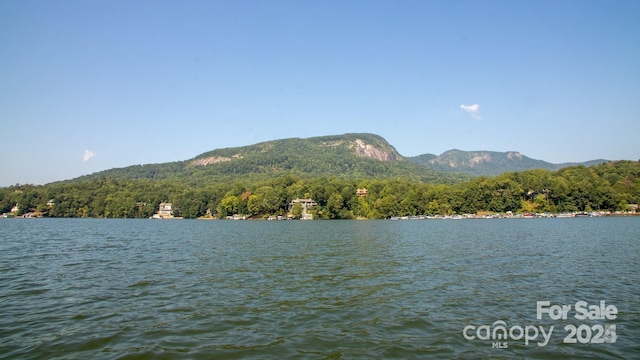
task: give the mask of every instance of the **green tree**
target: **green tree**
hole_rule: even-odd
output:
[[[297,202],[293,204],[291,209],[291,213],[294,218],[299,219],[303,213],[303,207],[301,203]]]
[[[384,218],[388,218],[393,216],[397,216],[398,212],[397,207],[398,209],[398,203],[397,198],[393,195],[388,195],[376,200],[375,207],[380,216]]]
[[[344,200],[342,194],[335,192],[330,195],[326,205],[326,210],[327,208],[328,215],[331,219],[340,218],[340,214],[342,209],[344,205]]]
[[[237,196],[227,195],[221,200],[219,205],[217,208],[218,215],[224,217],[237,214],[238,208],[240,201]]]

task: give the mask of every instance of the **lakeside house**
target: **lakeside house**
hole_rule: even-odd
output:
[[[173,216],[172,203],[160,203],[159,205],[158,212],[150,217],[150,219],[181,219],[181,217],[177,217]]]
[[[311,220],[313,219],[313,215],[309,213],[307,213],[308,209],[314,206],[317,206],[317,203],[311,199],[302,199],[298,198],[293,200],[288,204],[288,210],[290,213],[292,209],[294,204],[299,203],[301,204],[302,208],[301,220]]]
[[[366,188],[358,188],[356,191],[356,195],[359,197],[364,197],[368,196],[368,189]]]
[[[168,217],[173,215],[172,208],[172,203],[160,203],[158,213],[161,217]]]

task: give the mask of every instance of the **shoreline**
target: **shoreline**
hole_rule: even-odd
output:
[[[448,220],[475,219],[520,219],[543,218],[587,218],[610,217],[631,217],[640,216],[640,213],[633,213],[581,212],[575,213],[543,213],[531,214],[527,213],[523,214],[486,214],[482,215],[478,214],[446,215],[429,216],[425,215],[409,216],[396,216],[384,219],[370,219],[366,218],[344,219],[312,219],[321,221],[334,220],[354,220],[358,221],[367,220]],[[281,219],[263,218],[253,218],[246,216],[233,219],[209,217],[187,218],[180,217],[162,218],[116,218],[94,217],[54,217],[31,214],[26,214],[17,216],[10,214],[1,214],[0,219],[32,219],[39,218],[62,219],[133,219],[156,220],[198,220],[253,221],[280,221],[301,220],[303,219],[291,219],[285,217]],[[309,221],[308,218],[303,221]]]

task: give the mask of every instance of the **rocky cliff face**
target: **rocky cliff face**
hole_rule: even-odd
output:
[[[461,168],[470,167],[472,168],[478,165],[491,162],[493,160],[491,152],[464,152],[456,150],[450,150],[435,158],[428,161],[429,164],[434,164],[445,165],[454,168]]]
[[[371,134],[350,134],[338,138],[334,137],[320,138],[324,141],[319,142],[319,146],[324,147],[345,147],[354,151],[354,154],[359,157],[365,157],[387,162],[399,160],[402,158],[393,147],[382,138]],[[364,135],[363,138],[357,137],[359,135]],[[344,138],[348,136],[350,138]]]
[[[230,161],[234,159],[241,159],[243,156],[240,154],[236,154],[231,157],[217,156],[212,156],[203,158],[199,158],[192,161],[191,160],[191,165],[200,166],[204,166],[217,163]]]
[[[357,139],[349,145],[350,148],[354,148],[357,156],[371,158],[382,161],[394,161],[398,159],[395,154],[389,151],[386,151],[373,145],[365,143],[362,139]]]

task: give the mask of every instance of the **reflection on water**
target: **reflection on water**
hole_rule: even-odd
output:
[[[103,220],[79,219],[0,219],[0,352],[6,357],[37,358],[273,358],[411,358],[562,357],[631,358],[640,356],[637,340],[640,336],[640,300],[637,238],[640,222],[637,218],[606,218],[598,219],[505,219],[450,221],[440,220],[392,221],[294,221],[274,222]],[[509,327],[532,325],[555,329],[546,347],[509,338],[507,349],[493,348],[491,340],[466,340],[462,330],[467,326],[492,325],[500,319]],[[556,304],[572,304],[582,300],[595,305],[601,300],[616,306],[620,314],[614,321],[536,319],[536,302],[546,300]],[[615,324],[618,336],[616,343],[592,344],[563,344],[566,324]]]

